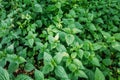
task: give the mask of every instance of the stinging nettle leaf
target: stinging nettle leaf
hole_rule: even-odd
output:
[[[81,70],[78,70],[75,75],[76,76],[78,76],[82,78],[88,78],[85,72]]]
[[[42,23],[43,24],[41,20],[37,20],[36,23],[38,26],[38,27],[42,27]]]
[[[69,67],[70,71],[75,72],[73,71],[77,70],[77,66],[75,64],[71,64],[67,67]]]
[[[84,54],[84,52],[81,48],[80,51],[79,49],[77,54],[80,59],[82,59]]]
[[[55,69],[55,73],[58,77],[66,79],[68,79],[68,77],[63,67],[61,66],[57,66]]]
[[[7,47],[7,50],[9,53],[13,53],[14,49],[14,44],[11,44],[11,45]]]
[[[102,61],[104,65],[109,66],[112,64],[112,60],[109,58],[105,58],[107,59],[103,59],[103,61]]]
[[[94,80],[94,72],[93,71],[88,69],[88,70],[85,71],[87,75],[89,80]]]
[[[100,49],[101,47],[102,49],[102,45],[98,43],[94,43],[96,44],[93,44],[93,48],[95,51]]]
[[[18,64],[14,62],[10,62],[9,66],[8,67],[8,72],[11,73],[18,69],[19,67],[19,65]]]
[[[102,19],[103,18],[98,18],[96,21],[96,22],[104,24],[102,23],[104,23]]]
[[[44,65],[43,69],[43,73],[46,74],[54,70],[54,66],[50,63],[48,63]]]
[[[101,31],[102,34],[105,39],[107,39],[111,37],[110,33],[109,32]]]
[[[54,37],[52,35],[48,35],[48,39],[49,43],[53,43],[54,41]]]
[[[112,47],[117,50],[120,51],[120,43],[118,42],[114,42],[113,44],[112,42]]]
[[[81,30],[77,28],[73,28],[72,31],[73,34],[76,34],[81,32]]]
[[[34,39],[29,39],[28,42],[31,48],[32,46],[33,48],[34,40]]]
[[[96,66],[100,66],[99,60],[95,57],[93,57],[91,61],[92,64]]]
[[[26,62],[26,60],[22,57],[18,56],[14,54],[11,55],[7,54],[7,60],[11,62],[15,62],[19,64]]]
[[[120,33],[115,33],[114,35],[115,39],[120,41]]]
[[[88,25],[89,29],[93,31],[97,30],[96,29],[95,25],[91,23],[91,24]]]
[[[40,4],[35,4],[33,10],[36,12],[42,12],[42,8]]]
[[[0,80],[10,80],[9,75],[7,71],[1,67],[0,68]]]
[[[53,59],[51,55],[46,52],[44,52],[44,64],[51,63],[51,62]]]
[[[56,48],[59,52],[66,52],[67,51],[64,45],[60,44],[58,44]]]
[[[68,35],[67,34],[65,38],[68,45],[72,44],[75,38],[73,35],[69,34]]]
[[[29,72],[33,70],[35,68],[34,65],[28,62],[28,63],[25,64],[25,69],[24,67],[25,71]]]
[[[74,52],[71,54],[71,58],[74,58],[72,59],[76,58],[77,54],[78,53]]]
[[[76,17],[76,14],[74,10],[72,8],[69,13],[71,16],[72,17]]]
[[[99,69],[100,68],[96,68],[95,73],[95,80],[105,80],[105,78],[103,74]]]
[[[0,59],[0,66],[3,67],[6,65],[6,60],[4,59]],[[0,57],[1,57],[1,56],[0,55]]]
[[[55,62],[58,64],[61,62],[64,55],[63,53],[57,53],[54,57]]]
[[[28,5],[29,4],[31,3],[31,0],[24,0],[24,3]]]
[[[36,69],[35,68],[34,77],[35,75],[35,80],[44,80],[44,76],[42,72]]]
[[[73,58],[73,63],[79,67],[77,68],[84,69],[84,67],[82,63],[79,59],[75,58],[74,60]]]

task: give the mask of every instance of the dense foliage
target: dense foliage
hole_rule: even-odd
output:
[[[0,80],[76,80],[80,79],[81,80],[120,80],[120,0],[0,0]]]

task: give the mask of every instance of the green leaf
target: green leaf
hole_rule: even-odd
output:
[[[4,59],[0,59],[0,66],[3,67],[6,65],[6,60]]]
[[[66,52],[67,51],[64,45],[60,44],[58,44],[56,48],[59,52]]]
[[[54,66],[50,63],[46,64],[45,64],[43,68],[43,73],[46,74],[54,70]]]
[[[51,62],[53,59],[51,55],[46,52],[44,52],[44,64],[46,64],[51,63]]]
[[[19,64],[26,62],[26,60],[22,57],[18,56],[14,54],[11,55],[7,54],[7,60],[11,62],[15,62]]]
[[[26,58],[27,53],[26,55],[27,49],[28,48],[26,48],[22,50],[17,54],[20,56],[24,58]]]
[[[94,80],[94,74],[93,70],[88,70],[88,69],[85,71],[87,75],[89,80]]]
[[[75,74],[75,76],[78,76],[82,78],[88,78],[86,74],[86,73],[81,70],[78,70]]]
[[[88,19],[89,21],[93,21],[94,15],[95,14],[88,13]]]
[[[74,9],[70,10],[69,15],[70,13],[71,17],[76,17],[76,14],[74,10],[72,10]]]
[[[83,50],[79,49],[81,50],[78,50],[77,56],[78,55],[80,59],[82,59],[84,54]]]
[[[120,33],[115,33],[114,35],[115,39],[120,41]]]
[[[58,2],[54,5],[58,8],[61,8],[61,4],[62,3]]]
[[[69,28],[64,28],[63,30],[68,33],[71,33],[71,29]]]
[[[34,69],[35,69],[34,65],[28,62],[28,63],[25,64],[25,69],[24,67],[25,71],[29,72],[33,70]]]
[[[86,40],[85,42],[84,40],[83,49],[85,50],[89,50],[90,48],[90,41]]]
[[[15,71],[19,68],[19,65],[17,63],[11,62],[10,63],[8,67],[8,72],[11,73]]]
[[[69,34],[68,35],[67,34],[65,38],[68,45],[72,44],[75,38],[73,35]]]
[[[58,77],[62,78],[67,79],[68,77],[63,67],[61,66],[57,66],[55,69],[55,73]]]
[[[42,27],[42,21],[41,20],[37,20],[36,23],[38,26],[38,27]]]
[[[109,76],[109,79],[112,80],[116,80],[116,78],[112,76]],[[120,80],[120,77],[118,75],[118,80]]]
[[[75,26],[79,29],[82,29],[83,27],[79,22],[75,22]]]
[[[120,76],[119,75],[118,80],[120,80]]]
[[[22,57],[18,57],[17,59],[17,63],[20,64],[26,62],[26,60]]]
[[[68,66],[70,71],[75,72],[76,69],[77,71],[77,66],[75,64],[71,64]]]
[[[72,59],[76,58],[77,54],[78,53],[74,52],[71,54],[71,58],[74,58]]]
[[[112,47],[116,50],[120,51],[120,43],[118,42],[114,42],[113,44],[112,42]]]
[[[65,40],[66,33],[61,31],[59,33],[60,39],[63,43]]]
[[[102,49],[102,45],[98,43],[94,43],[93,46],[93,48],[95,51],[100,49],[101,47]]]
[[[101,31],[102,34],[105,39],[107,39],[111,37],[112,36],[108,33],[110,32]]]
[[[16,80],[34,80],[32,78],[24,74],[22,74],[18,75],[15,79]]]
[[[31,0],[24,0],[24,3],[28,5],[29,4],[31,3]]]
[[[47,9],[45,9],[49,12],[50,11],[55,11],[57,7],[54,5],[48,5]]]
[[[34,40],[34,39],[29,39],[28,42],[31,48],[32,46],[33,48]]]
[[[98,18],[96,21],[96,22],[104,24],[102,23],[104,23],[102,19],[103,18]]]
[[[55,62],[58,64],[60,64],[60,62],[61,62],[64,55],[65,54],[59,53],[57,53],[54,57]]]
[[[95,80],[105,80],[105,78],[103,74],[99,69],[100,68],[96,68],[95,73]]]
[[[53,43],[54,41],[54,37],[52,35],[48,35],[48,39],[49,43]]]
[[[92,64],[96,66],[100,66],[99,60],[95,57],[93,57],[91,61]]]
[[[104,59],[102,60],[104,61],[102,61],[104,65],[109,66],[112,64],[112,60],[108,58]]]
[[[63,22],[63,23],[67,25],[68,23],[68,25],[74,23],[74,18],[69,19],[65,19],[64,17]],[[70,28],[69,27],[69,29],[70,29]]]
[[[75,58],[74,60],[73,58],[73,63],[78,66],[79,69],[84,69],[84,67],[82,63],[79,59]]]
[[[42,72],[36,69],[35,68],[34,77],[35,75],[35,80],[44,80],[44,76]]]
[[[31,39],[35,39],[37,35],[38,34],[36,34],[31,31],[29,31],[27,37],[26,35],[26,39],[29,39],[27,40]]]
[[[1,67],[0,68],[0,80],[10,80],[9,77],[9,75],[7,71]]]
[[[35,4],[33,10],[36,12],[42,12],[42,8],[40,4]]]
[[[81,30],[77,28],[73,28],[72,31],[73,34],[76,34],[81,32]]]
[[[9,53],[13,53],[14,49],[14,44],[11,44],[11,45],[7,47],[7,52]]]
[[[88,25],[88,26],[90,30],[95,31],[96,29],[95,25],[91,23]]]
[[[85,51],[84,54],[85,58],[89,58],[90,56],[90,52],[89,51]]]

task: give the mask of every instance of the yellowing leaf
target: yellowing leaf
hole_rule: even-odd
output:
[[[54,38],[54,39],[56,42],[59,38],[59,34],[57,34]]]

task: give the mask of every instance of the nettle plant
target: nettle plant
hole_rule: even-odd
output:
[[[120,80],[120,24],[120,0],[110,0],[106,1],[102,0],[98,1],[92,0],[89,1],[85,0],[10,0],[4,1],[6,0],[0,0],[0,80]]]

